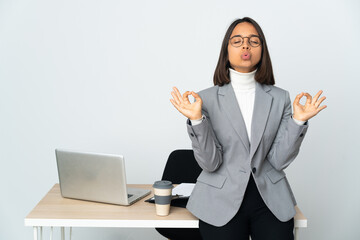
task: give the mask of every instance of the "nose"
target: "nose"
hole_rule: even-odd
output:
[[[242,47],[244,49],[250,49],[251,47],[248,41],[250,40],[246,39],[245,39],[243,44]]]

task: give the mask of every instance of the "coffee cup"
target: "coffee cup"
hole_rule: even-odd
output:
[[[157,215],[161,216],[165,216],[169,215],[170,209],[170,205],[172,197],[172,192],[173,186],[171,181],[163,180],[159,181],[157,181],[153,184],[155,201],[156,213]]]

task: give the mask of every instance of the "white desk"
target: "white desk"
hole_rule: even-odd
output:
[[[154,204],[143,201],[153,195],[153,192],[143,199],[130,206],[122,206],[70,199],[64,198],[61,196],[59,184],[55,184],[52,188],[28,215],[25,219],[25,226],[32,226],[34,229],[34,239],[42,239],[42,227],[57,227],[61,227],[61,239],[64,239],[64,227],[74,227],[115,227],[138,228],[198,228],[198,219],[189,212],[186,208],[172,207],[169,215],[165,217],[156,216]],[[295,217],[295,239],[298,239],[298,229],[307,227],[307,220],[297,206],[296,208],[297,213]],[[143,188],[152,189],[152,184],[128,184],[128,187],[137,188]]]

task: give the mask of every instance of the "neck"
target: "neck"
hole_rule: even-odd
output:
[[[235,70],[231,68],[229,68],[229,75],[231,82],[232,86],[240,90],[248,90],[254,88],[255,88],[256,83],[255,82],[255,74],[257,70],[256,68],[254,71],[246,73],[242,73]]]

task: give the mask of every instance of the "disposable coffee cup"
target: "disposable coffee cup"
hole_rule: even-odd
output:
[[[156,181],[153,185],[154,190],[155,202],[156,214],[160,216],[165,216],[169,215],[170,209],[170,205],[172,197],[172,192],[173,186],[171,181],[161,180],[163,181]]]

